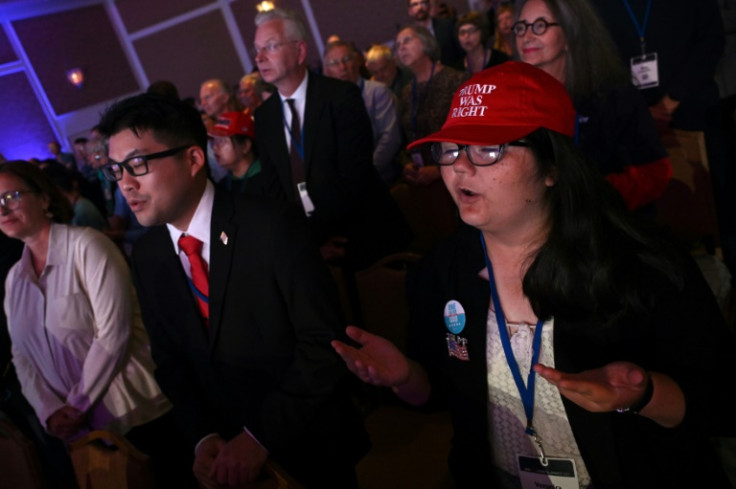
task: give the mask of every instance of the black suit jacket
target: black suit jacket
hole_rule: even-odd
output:
[[[341,338],[344,325],[336,287],[307,230],[306,224],[298,209],[217,189],[212,213],[210,267],[210,327],[206,332],[181,264],[165,226],[153,227],[136,245],[131,262],[145,324],[150,336],[153,356],[157,365],[156,380],[173,403],[181,427],[193,445],[208,433],[220,433],[226,440],[248,429],[269,451],[271,456],[302,481],[318,480],[329,466],[353,464],[367,451],[368,441],[360,419],[343,390],[348,371],[329,345],[332,339]]]
[[[348,236],[347,265],[354,268],[364,268],[387,254],[403,250],[411,238],[411,232],[401,212],[373,166],[372,130],[360,91],[356,84],[328,78],[309,72],[304,117],[305,172],[308,193],[316,208],[309,221],[317,241],[320,245],[331,236]],[[281,97],[273,95],[256,110],[256,138],[262,165],[274,167],[287,197],[292,202],[300,203],[292,183],[289,149],[285,139]]]
[[[456,66],[458,62],[462,60],[466,54],[459,43],[455,29],[455,21],[451,19],[438,18],[434,17],[431,20],[435,38],[440,46],[440,60],[443,65],[448,66]]]

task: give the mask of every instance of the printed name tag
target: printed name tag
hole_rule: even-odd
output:
[[[640,89],[656,87],[659,85],[657,53],[650,53],[639,56],[631,57],[632,83]]]
[[[306,216],[309,218],[315,209],[314,205],[307,191],[306,182],[301,182],[297,184],[297,187]]]
[[[518,455],[519,475],[523,489],[579,489],[579,485],[574,460],[565,458],[547,458],[548,465],[543,466],[538,457],[531,457]]]

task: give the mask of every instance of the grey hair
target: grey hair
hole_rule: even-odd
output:
[[[415,25],[408,25],[401,28],[399,32],[408,29],[412,30],[419,39],[422,45],[424,53],[433,61],[439,61],[440,57],[440,48],[438,42],[429,30],[423,26]]]
[[[255,23],[256,27],[270,21],[277,20],[283,21],[284,33],[288,39],[296,41],[308,41],[308,30],[305,22],[302,16],[297,12],[293,10],[275,8],[271,10],[258,13],[255,18]]]

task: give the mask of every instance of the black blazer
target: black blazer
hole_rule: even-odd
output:
[[[307,190],[316,208],[309,221],[317,241],[320,245],[331,236],[340,235],[348,237],[348,265],[357,268],[364,268],[387,254],[403,250],[411,238],[411,231],[396,203],[381,180],[372,162],[372,129],[359,88],[354,84],[329,78],[309,72],[304,119],[305,158]],[[281,98],[274,94],[256,110],[256,138],[262,165],[274,167],[288,200],[297,203],[301,202],[293,189],[289,152],[285,137]]]
[[[353,464],[367,451],[368,441],[360,419],[343,390],[347,375],[346,367],[330,346],[331,339],[341,338],[344,325],[336,287],[312,240],[299,210],[259,198],[245,198],[217,188],[212,216],[210,266],[210,327],[206,332],[181,264],[165,226],[153,227],[136,245],[131,262],[145,325],[150,336],[158,383],[172,402],[182,430],[194,446],[205,434],[218,433],[228,440],[247,428],[269,451],[271,456],[301,480],[317,480],[335,464]]]
[[[650,487],[686,488],[691,487],[730,488],[708,436],[732,436],[734,432],[733,406],[724,400],[733,390],[732,366],[734,339],[726,327],[712,292],[692,259],[687,256],[685,287],[680,292],[670,291],[654,273],[643,269],[640,277],[642,285],[658,292],[651,312],[617,320],[605,327],[597,317],[589,317],[576,321],[554,318],[554,365],[563,371],[576,372],[599,367],[613,361],[625,359],[652,371],[663,372],[673,377],[683,390],[687,401],[686,419],[677,428],[665,429],[643,417],[613,412],[597,413],[586,411],[563,397],[563,405],[582,456],[595,487],[607,489],[642,489]],[[492,448],[489,442],[486,342],[490,297],[489,282],[477,275],[485,266],[478,230],[464,224],[457,233],[439,245],[408,276],[408,296],[411,314],[409,355],[425,367],[433,384],[433,400],[449,407],[454,430],[448,462],[457,488],[493,487]],[[444,306],[451,299],[463,304],[467,323],[461,334],[467,341],[469,362],[449,357],[443,316]]]
[[[454,66],[465,57],[465,53],[458,40],[455,28],[455,21],[452,19],[446,19],[433,17],[431,20],[434,32],[434,36],[438,43],[440,48],[440,60],[443,65],[448,66]]]

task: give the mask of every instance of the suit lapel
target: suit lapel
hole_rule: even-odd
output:
[[[291,176],[289,151],[284,132],[282,105],[280,96],[276,94],[268,99],[264,104],[263,110],[259,110],[258,116],[265,118],[265,131],[256,137],[272,140],[269,145],[265,143],[258,146],[269,153],[270,158],[277,170],[281,184],[286,189],[291,189]]]
[[[304,119],[305,169],[305,174],[308,181],[311,167],[312,156],[317,138],[317,132],[321,118],[321,114],[324,109],[325,101],[320,92],[320,75],[310,72],[308,76],[306,100]]]
[[[211,354],[222,324],[223,310],[227,288],[230,278],[231,268],[237,237],[237,227],[231,223],[231,218],[234,212],[233,196],[228,192],[216,190],[211,221],[210,242],[210,273],[209,277],[210,295],[209,299],[210,315],[210,326],[209,337]]]

